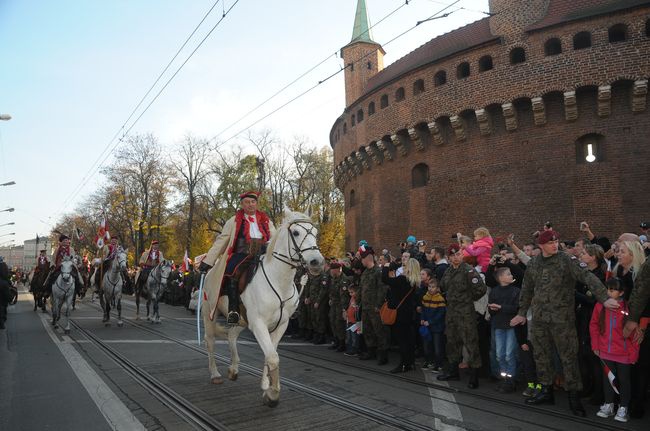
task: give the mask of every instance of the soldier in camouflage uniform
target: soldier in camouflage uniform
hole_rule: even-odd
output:
[[[531,259],[524,276],[521,292],[518,315],[512,319],[511,326],[526,323],[526,315],[530,307],[533,323],[531,335],[537,372],[541,388],[536,395],[526,400],[526,404],[554,403],[552,384],[554,376],[553,358],[554,344],[561,361],[565,379],[565,387],[569,392],[569,403],[572,414],[585,417],[585,410],[581,403],[578,392],[583,388],[577,362],[578,344],[575,322],[575,286],[577,281],[587,286],[596,299],[606,307],[612,309],[618,308],[617,301],[608,298],[606,288],[598,278],[590,272],[585,264],[563,252],[558,252],[559,236],[552,229],[541,233],[537,241],[543,253]]]
[[[382,324],[379,314],[379,310],[385,301],[386,291],[386,287],[381,281],[381,270],[376,264],[374,258],[374,250],[369,246],[365,246],[361,252],[361,261],[365,269],[361,275],[359,283],[359,293],[362,312],[361,316],[363,337],[367,347],[367,351],[360,355],[359,359],[366,360],[378,358],[378,365],[383,365],[388,362],[387,355],[387,351],[389,347],[390,328]]]
[[[334,339],[334,342],[330,349],[335,349],[339,352],[345,351],[345,321],[343,315],[344,307],[343,309],[341,300],[343,291],[347,294],[347,287],[350,282],[350,278],[342,274],[341,265],[339,262],[333,262],[330,266],[330,275],[331,279],[329,291],[329,317],[330,325]]]
[[[474,301],[478,300],[485,295],[487,288],[480,275],[473,267],[463,261],[463,254],[459,244],[452,244],[447,250],[450,263],[440,282],[441,291],[445,297],[447,304],[447,310],[445,319],[447,340],[446,349],[448,361],[447,370],[436,378],[442,381],[461,379],[457,368],[462,357],[462,348],[465,347],[468,353],[468,364],[470,368],[470,379],[467,387],[474,389],[478,387],[478,378],[479,370],[482,364],[479,347],[477,319],[474,307]]]
[[[294,337],[298,339],[302,338],[309,342],[313,337],[313,330],[311,320],[312,309],[310,299],[310,284],[309,280],[305,285],[302,292],[298,308],[298,317],[299,333]]]
[[[325,337],[327,331],[328,317],[329,274],[326,271],[316,276],[309,275],[309,279],[308,283],[310,287],[309,296],[311,308],[311,324],[314,332],[313,341],[314,344],[323,344],[326,342]]]

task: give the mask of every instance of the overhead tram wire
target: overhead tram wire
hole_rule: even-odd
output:
[[[338,55],[339,50],[338,49],[326,57],[293,80],[270,96],[251,110],[250,110],[234,122],[208,140],[208,143],[212,142],[220,136],[257,110],[285,91],[290,87],[330,59]],[[394,14],[405,6],[409,5],[409,0],[406,1],[372,25],[360,35],[365,35],[373,28]],[[412,3],[415,0],[411,0]]]
[[[182,44],[171,59],[160,73],[156,79],[144,95],[137,104],[128,117],[110,140],[109,142],[86,173],[77,187],[84,183],[90,174],[91,175],[94,171],[97,164],[101,159],[114,141],[120,134],[147,97],[178,56],[214,9],[221,0],[216,0],[212,6],[205,14],[199,23],[195,27]],[[77,192],[77,188],[75,188],[64,202],[63,206],[65,206],[70,198],[72,196]]]
[[[220,142],[220,146],[237,137],[244,132],[248,130],[287,106],[297,100],[301,98],[318,87],[343,71],[352,65],[362,61],[372,53],[368,53],[360,58],[328,76],[311,87],[299,94],[262,117],[256,120],[251,124],[241,130],[224,141]],[[386,42],[381,46],[386,46],[410,32],[424,22],[439,18],[444,18],[461,9],[456,9],[450,12],[439,15],[448,9],[461,1],[462,0],[457,0],[438,11],[427,19],[419,21],[413,26]]]
[[[129,127],[125,131],[126,121],[118,131],[113,139],[109,143],[107,148],[111,148],[106,155],[106,149],[100,154],[105,154],[104,158],[99,162],[98,166],[101,167],[126,136],[144,115],[167,87],[208,38],[238,3],[241,0],[236,0],[228,9],[224,9],[222,16],[204,37],[157,93],[151,101]],[[61,208],[57,213],[61,213],[67,203],[76,197],[83,187],[87,184],[90,179],[88,176],[91,172],[89,172],[75,189],[71,195],[65,201]],[[120,133],[122,131],[122,136],[111,146],[111,144]],[[91,169],[93,172],[97,164],[96,162]]]

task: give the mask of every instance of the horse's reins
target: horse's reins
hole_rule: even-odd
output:
[[[107,280],[110,285],[114,287],[117,285],[117,282],[120,276],[119,274],[122,260],[119,256],[121,255],[121,253],[117,253],[116,258],[117,256],[118,264],[118,268],[117,270],[113,270],[114,264],[111,265],[111,271],[106,274]],[[117,277],[114,281],[112,280],[111,279],[111,273],[115,273],[114,272],[118,274],[118,279]],[[126,259],[123,260],[126,261]]]
[[[307,237],[311,235],[317,240],[317,236],[313,233],[315,228],[311,220],[296,220],[289,224],[287,228],[290,240],[287,240],[289,252],[288,256],[273,250],[272,256],[295,269],[301,268],[305,268],[305,262],[302,253],[311,250],[320,250],[317,245],[306,248],[301,248]],[[274,332],[278,327],[282,319],[285,303],[292,299],[298,291],[299,297],[302,292],[299,292],[294,282],[293,289],[292,295],[284,301],[271,282],[266,272],[262,259],[260,263],[265,279],[280,302],[280,316],[275,326],[268,333]],[[306,235],[298,245],[292,233],[291,228],[294,223],[306,231]],[[312,226],[308,229],[306,228],[299,223],[307,223]],[[297,260],[292,254],[292,250],[297,253]],[[290,246],[293,242],[293,248]],[[295,262],[299,263],[296,266]]]

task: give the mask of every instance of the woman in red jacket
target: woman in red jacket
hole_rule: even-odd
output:
[[[620,396],[620,406],[615,416],[615,420],[626,423],[628,419],[628,410],[632,392],[631,371],[631,365],[637,361],[639,356],[639,345],[631,338],[624,338],[623,329],[628,311],[628,307],[623,298],[624,287],[618,278],[611,278],[606,282],[609,297],[619,301],[620,307],[616,310],[607,310],[599,302],[595,305],[590,324],[591,345],[594,352],[616,377],[618,383]],[[601,406],[597,416],[607,418],[614,415],[614,390],[608,378],[604,380],[605,403]]]

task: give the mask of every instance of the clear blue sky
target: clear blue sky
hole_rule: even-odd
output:
[[[12,114],[13,120],[0,123],[0,183],[15,180],[16,186],[0,187],[0,209],[15,207],[15,213],[0,212],[0,225],[13,221],[17,225],[0,227],[0,243],[14,237],[17,244],[38,234],[48,234],[69,191],[75,187],[187,36],[215,1],[211,0],[174,1],[160,0],[58,0],[0,0],[0,113]],[[279,1],[241,0],[138,123],[131,133],[154,132],[165,146],[172,146],[188,132],[210,138],[329,54],[332,58],[263,108],[220,136],[224,140],[275,108],[341,68],[343,62],[333,54],[350,40],[357,0],[283,0]],[[297,135],[308,137],[316,146],[327,146],[330,126],[344,108],[343,78],[342,73],[261,123],[255,128],[271,128],[286,140]],[[486,16],[477,11],[488,11],[488,0],[464,0],[447,10],[457,10],[450,17],[423,24],[386,47],[386,66],[432,38]],[[409,4],[372,29],[374,40],[382,44],[455,0],[410,0]],[[405,0],[367,0],[371,24],[376,23]],[[220,2],[171,69],[175,69],[221,16],[222,6]],[[70,211],[102,181],[97,173],[70,205]],[[228,145],[240,145],[244,142],[234,138]],[[225,0],[227,9],[235,0]],[[16,231],[16,237],[1,236]]]

